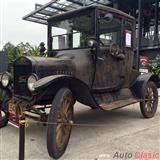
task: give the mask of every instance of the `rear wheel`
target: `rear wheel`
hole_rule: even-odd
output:
[[[144,96],[143,94],[144,99],[143,102],[140,103],[140,107],[142,114],[145,118],[150,118],[154,117],[155,114],[157,109],[158,103],[158,91],[156,86],[154,82],[150,81],[149,81],[144,91]]]
[[[56,159],[62,156],[65,151],[68,144],[71,132],[72,126],[71,124],[73,119],[73,110],[74,100],[72,94],[72,92],[67,88],[63,88],[59,90],[53,101],[52,106],[48,119],[47,138],[47,144],[48,152],[51,157]]]
[[[8,121],[8,102],[10,99],[10,97],[7,91],[7,90],[0,86],[0,128],[1,128],[7,125]]]

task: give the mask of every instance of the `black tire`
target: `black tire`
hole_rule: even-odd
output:
[[[64,153],[67,147],[69,141],[72,128],[72,125],[71,125],[73,118],[73,110],[74,100],[72,94],[72,92],[67,88],[63,88],[59,90],[54,99],[52,105],[48,119],[47,134],[47,147],[49,155],[53,158],[56,159],[60,158]],[[65,125],[67,123],[69,125]],[[64,123],[65,123],[65,124],[61,124]]]
[[[154,117],[155,114],[157,110],[158,104],[158,91],[156,86],[154,82],[150,81],[147,84],[146,89],[145,87],[143,94],[144,92],[143,99],[144,99],[143,102],[140,102],[140,106],[141,112],[145,119],[146,118],[150,118]]]
[[[0,128],[5,127],[8,123],[8,114],[5,112],[0,110]]]
[[[6,89],[4,89],[1,85],[0,88],[0,128],[1,128],[7,125],[8,123],[8,101],[10,100],[10,96]]]

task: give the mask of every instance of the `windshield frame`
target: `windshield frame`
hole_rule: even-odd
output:
[[[93,13],[93,20],[92,20],[94,24],[93,29],[94,33],[93,31],[93,38],[96,38],[97,40],[97,20],[96,22],[97,18],[97,8],[90,8],[88,9],[83,11],[81,10],[78,12],[74,11],[76,12],[72,12],[72,14],[64,15],[66,14],[62,15],[64,14],[54,17],[52,20],[48,21],[48,38],[47,36],[48,44],[48,52],[53,51],[69,50],[75,49],[90,48],[86,46],[86,47],[71,48],[57,49],[53,49],[53,42],[52,27],[53,27],[55,26],[51,24],[54,24],[56,22],[57,24],[57,22],[72,18],[74,18],[76,16],[87,15],[89,13]]]

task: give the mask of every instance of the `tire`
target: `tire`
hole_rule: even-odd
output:
[[[8,90],[6,90],[2,87],[0,85],[0,128],[5,127],[8,123],[8,101],[10,100],[10,96],[7,91]]]
[[[67,147],[69,141],[72,128],[72,125],[71,125],[73,118],[73,110],[74,100],[72,94],[72,92],[67,88],[63,88],[59,90],[54,99],[52,105],[48,119],[47,134],[47,147],[49,155],[53,158],[56,159],[60,158],[64,153]],[[66,123],[70,125],[68,125],[62,124],[62,123]],[[59,124],[54,124],[57,123]]]
[[[8,123],[8,114],[5,112],[0,110],[0,128],[5,127]]]
[[[150,118],[154,117],[155,114],[157,110],[158,104],[158,91],[156,86],[154,82],[150,81],[147,84],[146,89],[145,87],[143,94],[144,92],[143,98],[144,98],[143,102],[140,102],[140,106],[141,112],[145,119],[146,118]]]

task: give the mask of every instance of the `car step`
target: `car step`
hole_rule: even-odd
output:
[[[104,104],[104,103],[99,105],[101,109],[102,107],[103,110],[107,110],[107,111],[116,109],[124,107],[128,105],[130,105],[138,102],[140,101],[134,98],[128,98],[130,99],[121,100],[106,104]]]

